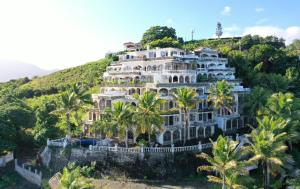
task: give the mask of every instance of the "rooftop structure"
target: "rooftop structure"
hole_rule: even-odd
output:
[[[201,101],[197,102],[196,108],[191,111],[189,116],[188,139],[199,139],[212,136],[218,127],[224,131],[232,130],[244,126],[244,119],[240,116],[239,95],[250,90],[241,86],[241,81],[235,78],[235,69],[228,67],[228,59],[219,57],[218,51],[207,48],[198,48],[194,52],[188,53],[183,50],[175,48],[157,48],[144,50],[127,52],[119,56],[119,61],[111,63],[103,75],[103,82],[100,88],[100,94],[93,94],[94,107],[89,113],[89,123],[98,120],[106,107],[112,107],[112,103],[116,101],[124,101],[136,106],[136,102],[132,95],[136,93],[141,95],[146,91],[152,91],[158,93],[166,102],[161,105],[161,110],[168,110],[177,106],[175,101],[171,95],[180,87],[189,87],[196,91]],[[226,80],[233,86],[234,92],[234,103],[232,112],[224,110],[213,111],[207,99],[209,88],[219,80]],[[161,115],[164,119],[164,131],[157,135],[157,142],[163,145],[168,145],[183,140],[183,114],[179,111],[173,111]],[[135,142],[136,136],[131,132],[128,138]]]

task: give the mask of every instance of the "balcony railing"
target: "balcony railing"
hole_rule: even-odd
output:
[[[135,83],[129,82],[119,83],[107,82],[103,82],[105,83],[101,83],[100,86],[101,87],[143,87],[147,84],[143,82]]]

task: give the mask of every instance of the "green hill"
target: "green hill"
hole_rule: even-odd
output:
[[[106,58],[102,59],[84,64],[84,65],[79,66],[58,71],[48,75],[41,77],[37,77],[30,80],[26,78],[25,79],[13,80],[9,82],[0,84],[0,91],[8,87],[12,87],[16,90],[18,97],[24,98],[30,98],[43,95],[55,94],[64,91],[71,85],[77,83],[81,83],[91,88],[95,86],[100,83],[102,75],[108,65],[111,61],[111,59]]]

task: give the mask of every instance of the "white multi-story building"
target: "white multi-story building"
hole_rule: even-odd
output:
[[[162,48],[148,49],[146,50],[139,50],[127,52],[119,56],[119,61],[111,63],[103,75],[103,82],[100,88],[100,94],[94,94],[92,95],[95,106],[89,113],[89,121],[90,123],[100,118],[103,111],[106,107],[112,107],[112,103],[116,101],[124,101],[136,105],[136,101],[131,96],[136,93],[141,95],[146,91],[152,91],[158,93],[160,97],[166,100],[161,106],[161,110],[167,110],[176,108],[176,103],[171,95],[178,87],[188,87],[194,89],[198,94],[199,100],[196,105],[196,108],[190,111],[189,119],[190,119],[188,131],[188,139],[203,138],[209,137],[214,134],[217,127],[225,131],[232,130],[244,125],[243,119],[240,115],[239,106],[239,94],[249,91],[241,85],[241,80],[235,79],[235,69],[227,67],[228,61],[226,58],[220,58],[218,52],[208,48],[200,48],[189,54],[183,50],[175,48]],[[226,80],[233,85],[234,93],[234,101],[233,112],[223,111],[226,115],[220,115],[219,112],[214,112],[207,100],[209,88],[218,80]],[[175,143],[183,139],[183,116],[180,111],[173,111],[161,115],[164,119],[164,131],[157,135],[157,142],[164,145]],[[134,142],[136,137],[130,132],[129,136]]]

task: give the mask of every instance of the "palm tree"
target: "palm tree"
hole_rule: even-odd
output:
[[[280,93],[275,93],[268,99],[265,107],[261,109],[260,114],[263,115],[272,115],[274,118],[279,119],[283,119],[287,122],[287,126],[285,127],[283,131],[287,132],[287,136],[286,138],[288,143],[290,147],[292,147],[292,143],[299,140],[300,135],[299,131],[300,119],[300,101],[293,97],[295,96],[291,93],[284,93],[278,92]]]
[[[151,144],[151,134],[162,130],[163,119],[160,115],[160,104],[163,103],[163,100],[159,98],[160,97],[153,92],[149,91],[148,91],[141,95],[142,96],[135,95],[134,97],[137,101],[137,106],[134,113],[134,117],[137,127],[138,134],[139,133],[143,133],[141,134],[147,133],[148,135],[148,141],[150,146]]]
[[[244,155],[243,151],[237,151],[236,149],[239,142],[231,140],[227,137],[219,136],[216,142],[212,142],[213,146],[212,149],[212,156],[205,153],[200,153],[199,157],[204,159],[211,165],[206,165],[198,167],[198,170],[203,171],[213,171],[218,173],[220,177],[211,175],[208,176],[208,181],[217,183],[222,184],[222,189],[225,189],[227,185],[230,188],[245,188],[238,183],[238,178],[243,174],[247,174],[245,167],[246,163],[240,160],[242,155]]]
[[[128,130],[132,127],[133,123],[133,114],[132,109],[130,105],[120,101],[118,101],[113,104],[113,108],[107,111],[107,112],[110,116],[111,120],[110,119],[111,125],[111,126],[117,128],[120,138],[125,138],[125,144],[127,148],[128,146]]]
[[[195,106],[197,94],[193,89],[189,88],[180,88],[178,89],[177,89],[176,93],[172,94],[177,103],[179,108],[183,111],[184,115],[184,136],[183,135],[184,139],[183,145],[185,145],[187,136],[187,131],[189,124],[189,114],[190,110],[194,108]]]
[[[221,115],[223,115],[223,113],[224,109],[225,109],[230,112],[232,112],[232,108],[234,100],[233,95],[233,90],[232,92],[233,87],[227,81],[221,80],[223,81],[217,81],[217,83],[209,89],[209,92],[208,101],[211,102],[214,108],[221,111]]]
[[[291,163],[292,161],[291,156],[285,153],[287,147],[284,143],[286,133],[281,130],[287,125],[286,121],[282,119],[276,119],[267,117],[269,116],[265,116],[257,120],[259,126],[250,133],[251,145],[245,148],[254,156],[248,160],[252,163],[260,162],[262,164],[264,177],[263,181],[264,189],[270,188],[270,173],[273,172],[281,171],[281,170],[285,163]]]
[[[59,189],[91,189],[95,188],[92,182],[93,180],[82,175],[80,167],[75,167],[75,165],[71,164],[68,165],[68,166],[64,168],[61,176],[60,177],[60,182],[58,186]]]
[[[53,111],[53,113],[57,113],[65,115],[68,129],[68,133],[70,137],[71,135],[71,128],[70,119],[73,113],[77,121],[79,120],[78,115],[78,111],[87,109],[87,104],[91,104],[92,102],[91,97],[88,93],[83,92],[79,85],[73,85],[70,90],[62,94],[60,98],[60,102],[59,107],[57,110]]]

